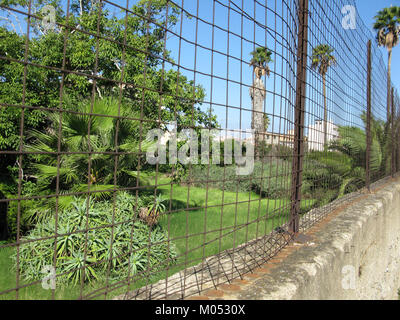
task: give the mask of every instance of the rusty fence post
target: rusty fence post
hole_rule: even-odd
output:
[[[397,132],[396,138],[397,142],[397,172],[399,172],[400,170],[400,103],[398,95],[397,94],[396,109],[396,114]]]
[[[399,97],[397,94],[397,108],[396,106],[397,112],[396,116],[397,128],[397,138],[396,136],[397,142],[397,172],[399,172],[400,170],[400,104]]]
[[[291,196],[291,206],[289,228],[289,232],[296,234],[299,232],[299,219],[301,200],[301,194],[303,167],[304,147],[304,116],[305,110],[306,88],[307,63],[308,57],[307,53],[308,43],[308,0],[299,0],[299,9],[298,14],[299,24],[298,37],[297,60],[296,91],[295,112],[294,145],[292,167]]]
[[[367,46],[367,113],[366,136],[366,187],[369,192],[370,190],[370,183],[371,179],[370,174],[370,165],[371,143],[371,87],[372,57],[371,49],[372,43],[369,39]]]
[[[394,177],[395,175],[395,134],[394,119],[395,115],[394,108],[395,110],[394,103],[394,87],[392,87],[391,90],[391,142],[391,152],[392,150],[391,159],[391,176]]]

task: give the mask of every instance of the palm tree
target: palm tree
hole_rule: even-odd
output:
[[[44,190],[54,189],[56,179],[59,175],[60,193],[67,192],[83,192],[88,190],[89,186],[91,191],[96,191],[92,196],[106,197],[110,195],[109,190],[114,189],[114,174],[118,186],[136,186],[139,144],[139,124],[135,121],[128,119],[138,117],[129,105],[124,103],[119,104],[117,98],[108,98],[102,99],[96,99],[92,108],[90,101],[83,101],[77,106],[66,106],[66,110],[73,110],[79,113],[63,112],[60,129],[60,115],[53,113],[49,113],[48,120],[50,124],[46,133],[33,130],[28,133],[32,143],[26,146],[27,150],[35,152],[44,152],[31,167],[32,174],[38,181]],[[61,207],[70,205],[73,197],[61,197],[63,203],[58,203]],[[115,152],[116,148],[124,154],[118,155],[117,169],[114,171]],[[87,153],[89,145],[93,153],[91,157],[91,169],[88,173],[88,164],[89,158]],[[150,145],[146,142],[141,144],[141,150],[145,151]],[[58,160],[53,154],[57,154],[59,141],[61,154]],[[144,173],[140,171],[140,177],[145,178]]]
[[[250,90],[250,94],[252,101],[252,128],[255,132],[255,144],[256,156],[258,159],[259,148],[260,142],[264,141],[264,135],[266,130],[265,126],[264,109],[264,101],[266,94],[266,90],[263,82],[261,77],[265,75],[270,76],[270,70],[268,65],[272,60],[272,51],[265,47],[258,47],[255,51],[251,52],[252,58],[250,62],[250,66],[253,67],[253,73],[255,77],[253,79],[253,84]]]
[[[268,129],[270,125],[270,120],[268,115],[266,113],[264,116],[264,121],[265,131],[268,131]]]
[[[391,8],[385,8],[378,12],[377,16],[374,17],[375,21],[374,28],[377,32],[377,39],[379,46],[383,46],[387,48],[388,52],[388,77],[387,88],[387,118],[389,122],[391,111],[390,113],[391,95],[390,93],[391,89],[391,72],[392,50],[399,43],[400,25],[400,7],[394,6],[389,7]]]
[[[323,77],[323,86],[324,108],[324,149],[326,148],[327,142],[327,123],[328,119],[327,110],[327,106],[326,83],[326,75],[329,68],[337,63],[335,56],[331,53],[335,52],[333,48],[326,44],[321,44],[323,45],[319,45],[313,49],[312,59],[312,63],[311,68],[315,70],[318,69],[319,74]]]

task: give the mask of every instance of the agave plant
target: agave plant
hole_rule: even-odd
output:
[[[139,213],[139,217],[151,227],[152,227],[157,224],[160,216],[162,214],[166,211],[166,207],[164,203],[166,201],[161,194],[157,196],[152,200],[151,201],[147,207],[143,208],[141,208]]]
[[[19,272],[25,279],[38,280],[42,277],[41,271],[44,266],[54,265],[54,258],[56,262],[57,284],[75,284],[108,278],[120,281],[128,275],[132,276],[142,271],[147,270],[154,273],[166,266],[174,263],[177,255],[174,243],[169,243],[167,235],[160,226],[150,227],[137,219],[137,214],[129,203],[135,202],[135,197],[126,193],[122,193],[116,197],[115,208],[110,201],[90,201],[91,205],[87,206],[87,198],[75,199],[72,208],[59,212],[57,227],[58,238],[54,239],[55,217],[39,221],[36,226],[23,240],[33,240],[21,245],[19,255]],[[165,207],[162,202],[162,198],[158,198],[157,203],[151,211],[161,212]],[[80,229],[88,222],[90,230]],[[15,253],[15,267],[17,267],[17,257]],[[33,241],[44,237],[44,241]],[[114,222],[114,226],[110,227],[110,222]],[[89,221],[85,221],[88,216]]]
[[[63,258],[65,261],[63,265],[63,271],[67,273],[66,279],[73,284],[77,284],[81,282],[91,281],[98,278],[97,272],[95,270],[90,264],[96,261],[92,257],[85,256],[83,252],[73,252],[72,256],[68,256]]]

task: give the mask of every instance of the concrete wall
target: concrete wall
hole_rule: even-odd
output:
[[[265,300],[288,299],[398,299],[398,290],[400,286],[400,180],[393,180],[377,191],[364,197],[337,213],[321,226],[311,230],[312,241],[307,244],[301,245],[290,255],[270,272],[257,279],[234,294],[229,295],[229,299],[261,299]]]

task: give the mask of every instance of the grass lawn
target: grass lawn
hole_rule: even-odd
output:
[[[204,257],[215,255],[224,250],[232,248],[251,240],[268,234],[275,228],[287,222],[289,211],[290,201],[285,199],[276,200],[262,199],[256,194],[251,192],[244,193],[226,192],[220,190],[189,187],[174,185],[164,185],[159,188],[165,198],[173,200],[166,204],[174,212],[160,218],[160,223],[168,232],[171,240],[176,246],[178,250],[178,258],[177,265],[169,270],[168,274],[171,275],[185,268],[200,263]],[[15,248],[2,248],[0,252],[0,292],[9,289],[15,288],[16,282],[15,272],[12,268],[12,261],[10,257]],[[19,290],[19,299],[52,299],[52,290],[44,290],[40,283]],[[58,287],[54,293],[56,299],[75,299],[80,297],[80,286],[72,287]],[[105,282],[99,281],[92,284],[85,284],[83,294],[92,292],[97,288],[105,287]],[[151,277],[151,282],[155,282],[166,277],[165,271]],[[15,299],[16,293],[14,291],[6,294],[0,295],[0,299]],[[126,286],[112,292],[108,297],[109,298],[126,291]],[[134,283],[129,289],[138,288],[146,284],[145,280]],[[168,184],[169,180],[164,177],[158,180],[158,184]],[[313,200],[307,200],[307,206],[313,205]]]
[[[260,199],[255,193],[242,193],[224,192],[220,190],[207,190],[198,188],[174,186],[171,188],[161,188],[166,197],[171,191],[174,199],[184,204],[187,208],[178,212],[163,217],[159,223],[169,232],[170,237],[177,246],[183,262],[184,258],[191,265],[201,262],[202,258],[214,255],[224,250],[236,247],[241,244],[269,233],[273,229],[287,221],[289,200],[276,200]],[[208,245],[203,246],[204,242]],[[189,252],[186,256],[185,252]]]

